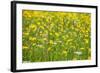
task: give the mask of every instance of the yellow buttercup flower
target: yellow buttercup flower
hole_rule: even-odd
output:
[[[58,38],[59,34],[59,33],[55,33],[55,34]]]
[[[37,22],[38,25],[40,25],[40,22]]]
[[[44,38],[42,39],[46,41],[47,39],[48,38]]]
[[[33,43],[32,46],[36,45],[37,44]]]
[[[51,51],[51,48],[49,46],[48,51]]]
[[[86,33],[88,33],[88,30],[86,30]]]
[[[65,40],[67,38],[64,36],[61,37]]]
[[[54,26],[54,23],[51,23],[53,24],[51,24],[49,25]]]
[[[64,50],[62,53],[65,54],[67,54],[67,51]]]
[[[30,42],[31,41],[35,41],[36,39],[36,37],[29,37]]]
[[[81,48],[79,49],[84,50],[86,48]]]
[[[32,24],[28,27],[34,31],[38,28],[37,27],[35,24]]]
[[[90,35],[86,34],[85,37],[88,37]]]
[[[50,35],[52,35],[54,34],[50,32]]]
[[[31,18],[32,17],[31,14],[28,14],[28,17]]]
[[[42,29],[44,29],[44,27],[42,26],[39,27]]]
[[[88,52],[91,52],[91,48],[87,49],[90,51]]]
[[[88,39],[84,39],[86,44],[90,43],[89,42]]]
[[[23,14],[24,17],[30,17],[30,15],[28,11],[24,11]]]
[[[68,41],[67,39],[67,43],[71,42],[72,40],[73,39],[69,39]]]
[[[53,44],[53,40],[49,40],[51,41],[48,43]]]
[[[24,32],[23,35],[28,36],[30,34],[28,32]]]
[[[28,49],[28,46],[23,46],[22,45],[23,49]]]

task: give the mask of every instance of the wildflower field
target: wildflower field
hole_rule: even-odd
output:
[[[23,62],[39,62],[56,61],[65,61],[86,60],[90,60],[91,58],[91,15],[90,13],[86,13],[70,12],[63,12],[51,11],[47,11],[29,10],[23,10],[22,15],[22,56]]]

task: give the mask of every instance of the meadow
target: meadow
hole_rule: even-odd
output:
[[[47,11],[29,10],[23,10],[22,15],[22,56],[23,62],[40,62],[57,61],[67,61],[84,60],[90,60],[91,58],[91,15],[90,13],[86,13],[70,12],[63,12],[51,11]]]

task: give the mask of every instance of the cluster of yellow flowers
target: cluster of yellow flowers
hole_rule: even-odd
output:
[[[52,61],[70,60],[84,60],[91,59],[91,25],[91,14],[87,13],[68,12],[64,12],[42,11],[24,10],[23,10],[23,17],[22,15],[23,21],[22,32],[23,34],[22,39],[23,57],[23,61],[37,62]]]

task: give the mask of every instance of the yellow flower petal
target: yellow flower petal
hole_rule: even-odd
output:
[[[35,24],[32,24],[28,27],[34,31],[38,28],[37,27]]]
[[[42,29],[44,29],[44,27],[42,26],[39,27]]]
[[[59,34],[59,33],[55,33],[55,34],[58,38]]]
[[[79,49],[84,50],[86,48],[81,48]]]
[[[49,46],[48,51],[51,51],[51,48]]]
[[[52,35],[54,34],[50,32],[50,35]]]
[[[88,39],[84,39],[86,44],[90,43],[89,42]]]
[[[23,35],[28,36],[30,34],[28,32],[24,32]]]
[[[47,39],[48,38],[44,38],[42,39],[46,41]]]
[[[53,44],[53,40],[49,40],[51,41],[48,43]]]
[[[28,49],[28,46],[23,46],[23,49]]]
[[[66,54],[67,54],[67,51],[64,51],[61,53]]]
[[[31,41],[35,41],[36,39],[36,37],[29,37],[30,42]]]

